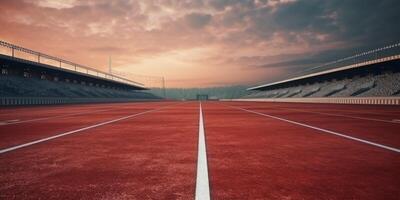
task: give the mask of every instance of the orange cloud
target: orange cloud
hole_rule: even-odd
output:
[[[141,0],[137,1],[115,0],[40,0],[36,1],[20,0],[1,0],[0,5],[0,39],[49,54],[106,71],[109,56],[112,56],[114,70],[126,73],[165,76],[169,87],[202,87],[218,85],[249,84],[276,78],[296,70],[289,67],[274,67],[273,63],[281,63],[310,56],[336,48],[347,48],[354,44],[345,39],[346,24],[339,24],[340,16],[338,10],[325,8],[334,5],[323,1],[316,5],[301,1],[288,0],[276,1],[250,0],[246,1],[238,0],[229,1],[205,0],[182,1],[178,0]],[[306,9],[311,8],[314,13]]]

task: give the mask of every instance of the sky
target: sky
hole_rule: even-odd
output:
[[[132,74],[166,77],[166,87],[203,87],[236,85],[240,84],[249,85],[272,81],[304,69],[370,49],[400,42],[400,1],[396,0],[0,0],[0,39],[11,43],[105,71],[108,70],[109,59],[111,55],[113,70],[132,78]]]

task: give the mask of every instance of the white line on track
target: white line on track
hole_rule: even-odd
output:
[[[45,138],[26,143],[19,145],[3,149],[0,150],[0,154],[6,153],[12,151],[22,148],[30,146],[36,144],[44,142],[55,139],[61,137],[76,133],[90,129],[102,126],[116,122],[123,120],[141,115],[148,113],[157,111],[167,107],[169,106],[163,106],[163,107],[142,112],[130,115],[112,120],[100,123],[86,127],[71,131],[66,132],[52,136]]]
[[[199,113],[199,128],[198,149],[197,171],[196,186],[195,200],[209,200],[210,198],[209,178],[208,173],[207,155],[206,148],[205,136],[204,125],[202,107],[200,102]]]
[[[15,121],[11,120],[0,121],[0,126],[2,126],[14,124],[20,124],[29,122],[33,122],[51,119],[55,119],[59,118],[70,117],[78,115],[88,114],[92,114],[96,113],[109,111],[114,110],[124,110],[120,108],[111,108],[109,109],[98,110],[92,111],[92,110],[84,112],[72,113],[63,115],[59,115],[47,117],[35,118],[36,119],[19,120]],[[143,103],[137,102],[139,103],[135,103],[135,105],[141,104],[145,104]],[[88,107],[90,109],[94,108],[95,109],[97,108],[95,107]],[[87,107],[81,107],[86,109]],[[149,102],[144,102],[147,103]]]
[[[54,116],[39,118],[25,120],[17,121],[13,121],[7,120],[2,122],[4,123],[0,123],[0,126],[15,124],[27,123],[28,122],[33,122],[45,120],[52,119],[68,117],[79,115],[87,114],[91,114],[101,112],[109,111],[115,109],[106,109],[108,110],[104,110],[90,111],[86,112],[74,113],[62,115]]]
[[[325,113],[323,112],[309,111],[298,109],[281,108],[277,108],[280,109],[294,111],[296,111],[306,113],[310,113],[324,115],[331,116],[344,117],[348,118],[357,119],[373,121],[384,122],[388,123],[392,123],[399,124],[400,122],[400,121],[396,121],[392,120],[393,121],[387,120],[373,118],[363,117],[352,116],[339,114]]]
[[[263,116],[268,117],[279,120],[283,121],[297,125],[309,128],[327,133],[335,135],[341,137],[356,141],[370,145],[388,150],[398,153],[400,153],[400,149],[395,148],[365,140],[358,138],[350,136],[340,133],[321,128],[320,128],[302,123],[286,119],[278,117],[271,115],[266,114],[242,108],[233,106],[228,106],[234,108],[251,113]]]
[[[24,120],[12,121],[8,120],[0,122],[0,126],[15,124],[19,124],[23,123],[40,121],[44,120],[60,118],[75,116],[79,115],[88,114],[92,114],[96,113],[109,111],[114,110],[121,110],[121,108],[113,108],[111,109],[107,109],[92,111],[83,112],[66,114],[65,115],[61,115],[46,117],[32,119]],[[137,103],[134,105],[142,104],[144,103]]]
[[[10,120],[0,121],[0,126],[3,125],[10,124],[11,123],[15,123],[21,120],[17,119],[12,119],[14,120]]]

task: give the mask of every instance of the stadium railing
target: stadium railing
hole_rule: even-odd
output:
[[[299,72],[291,75],[291,77],[296,76],[300,76],[337,68],[341,67],[350,66],[354,67],[368,65],[388,61],[393,60],[400,59],[400,42],[395,44],[394,44],[364,52],[347,57],[343,58],[333,61],[317,66],[306,69]]]
[[[26,60],[37,63],[49,65],[53,67],[60,68],[66,70],[70,70],[79,73],[93,76],[106,79],[123,83],[135,86],[144,86],[143,84],[118,76],[108,73],[103,72],[96,69],[85,66],[78,64],[59,58],[29,49],[22,47],[0,40],[0,47],[3,48],[3,51],[0,51],[0,54],[6,55],[16,59]],[[16,53],[21,52],[28,55],[23,56]],[[6,49],[4,52],[4,47]]]
[[[400,97],[342,97],[334,98],[330,97],[327,97],[323,98],[270,98],[248,99],[223,99],[220,101],[240,101],[263,102],[281,102],[302,103],[321,103],[344,104],[360,104],[383,105],[400,105]]]
[[[263,87],[266,87],[279,84],[283,82],[287,82],[313,76],[330,73],[342,70],[361,67],[374,64],[400,59],[400,42],[395,44],[394,44],[364,52],[351,56],[330,62],[317,66],[304,69],[304,70],[289,74],[289,75],[283,78],[281,76],[279,79],[273,80],[266,84],[261,83],[247,89],[248,90],[252,90]]]
[[[160,99],[144,99],[122,98],[77,98],[57,97],[0,97],[0,106],[7,106],[30,105],[49,105],[62,104],[85,103],[105,103],[126,102],[130,102],[153,101],[157,101]]]

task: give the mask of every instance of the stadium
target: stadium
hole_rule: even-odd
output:
[[[399,103],[397,96],[400,96],[399,49],[400,43],[365,52],[312,68],[306,72],[306,74],[271,83],[249,88],[247,89],[253,92],[245,97],[250,99],[257,98],[261,99],[265,98],[265,101],[292,102],[327,102],[337,103],[342,102],[347,103],[368,104],[391,104],[398,105]],[[336,96],[342,98],[334,100]],[[354,96],[354,100],[350,99]],[[320,99],[312,99],[314,98],[322,98]]]
[[[386,19],[385,14],[398,17],[399,2],[387,0],[374,4],[374,8],[386,8],[386,12],[380,11],[372,14],[370,27],[356,39],[347,40],[343,38],[357,35],[358,31],[336,32],[320,20],[334,20],[334,25],[341,23],[340,31],[345,29],[345,22],[339,20],[341,15],[350,20],[366,14],[354,5],[299,1],[256,1],[223,3],[219,1],[189,1],[184,4],[158,2],[157,6],[142,2],[137,5],[127,1],[98,2],[86,1],[45,1],[33,3],[22,1],[0,1],[0,12],[9,14],[13,20],[0,19],[0,23],[11,31],[0,30],[0,199],[310,199],[400,199],[400,46],[398,32],[388,20],[373,27],[373,18]],[[304,21],[287,16],[310,13],[309,7],[326,12],[334,10],[332,15],[322,14],[308,19],[319,19],[305,26]],[[259,37],[258,27],[263,27],[256,15],[266,13],[276,24],[266,20],[269,28],[281,27],[267,36]],[[81,24],[78,20],[100,21],[114,17],[107,26]],[[246,29],[242,30],[239,22],[230,21],[234,14],[246,17]],[[111,52],[117,65],[112,67],[110,55],[107,68],[100,61]],[[126,18],[135,17],[133,21],[151,20],[128,28]],[[32,25],[41,12],[53,17],[40,19],[39,25]],[[337,36],[323,34],[326,28]],[[75,15],[89,19],[71,20]],[[346,15],[346,8],[357,14]],[[361,29],[354,24],[346,29]],[[124,31],[133,35],[128,41]],[[191,44],[201,46],[187,50]],[[143,16],[129,15],[140,11]],[[185,8],[191,13],[178,13]],[[215,34],[213,39],[207,38],[207,34]],[[58,20],[63,21],[58,26],[53,24]],[[260,56],[270,50],[273,54]],[[32,28],[27,32],[19,27]],[[234,31],[233,38],[225,38]],[[314,33],[315,38],[310,39],[309,34]]]

